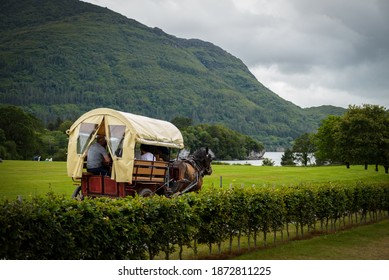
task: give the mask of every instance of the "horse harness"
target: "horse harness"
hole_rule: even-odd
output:
[[[201,170],[201,166],[198,164],[194,158],[190,157],[191,158],[183,159],[182,162],[189,164],[194,167],[195,171],[195,180],[191,181],[186,178],[180,179],[182,180],[175,182],[178,183],[185,183],[190,182],[190,183],[185,189],[178,193],[180,194],[177,195],[181,195],[191,190],[198,184],[200,176],[203,176],[203,171]]]

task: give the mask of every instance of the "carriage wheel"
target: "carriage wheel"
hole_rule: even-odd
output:
[[[144,188],[140,190],[138,194],[140,196],[145,197],[149,197],[154,195],[154,193],[151,189],[147,188]]]
[[[77,186],[72,195],[72,198],[77,200],[81,200],[80,201],[84,199],[84,195],[83,197],[81,190],[81,186]]]

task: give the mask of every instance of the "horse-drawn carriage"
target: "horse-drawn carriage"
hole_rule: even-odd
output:
[[[170,158],[173,151],[177,153],[184,148],[183,138],[180,131],[174,125],[169,122],[105,108],[101,108],[89,111],[76,120],[67,132],[69,136],[67,163],[68,176],[72,177],[76,186],[73,197],[81,198],[88,196],[96,197],[100,196],[121,197],[132,195],[149,196],[155,194],[170,196],[201,189],[203,175],[210,175],[212,171],[211,166],[212,157],[206,148],[202,148],[190,155],[186,159]],[[86,159],[89,147],[94,143],[97,136],[104,136],[107,144],[107,151],[111,159],[110,176],[96,174],[86,171]],[[138,152],[140,144],[148,145],[155,154],[156,160],[151,161],[141,160]],[[164,151],[163,155],[157,155],[158,151]]]

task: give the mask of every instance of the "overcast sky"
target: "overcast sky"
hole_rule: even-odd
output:
[[[307,107],[325,105],[333,105],[347,108],[350,104],[355,105],[370,104],[381,105],[389,109],[389,0],[207,0],[84,0],[107,8],[150,27],[159,27],[167,33],[182,38],[195,38],[210,42],[222,48],[243,61],[260,82],[283,98],[301,107]]]

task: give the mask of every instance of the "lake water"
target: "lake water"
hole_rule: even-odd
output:
[[[274,161],[275,162],[274,166],[281,166],[281,158],[284,153],[282,152],[266,152],[263,157],[264,158],[268,158]],[[228,161],[220,160],[220,162],[222,162],[232,164],[249,164],[255,166],[261,166],[262,164],[262,160],[232,160]]]

